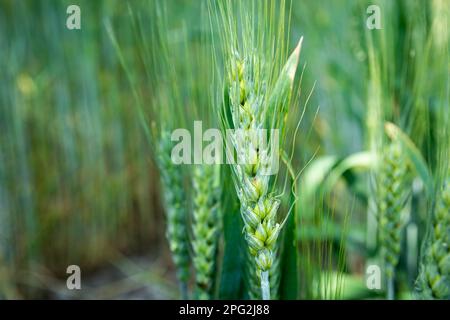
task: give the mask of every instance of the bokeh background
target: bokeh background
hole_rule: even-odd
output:
[[[106,27],[112,26],[125,53],[131,55],[139,46],[132,35],[129,13],[130,8],[145,15],[150,9],[147,1],[133,0],[75,1],[81,8],[81,30],[68,30],[66,8],[74,1],[56,0],[23,1],[0,0],[0,298],[177,298],[174,272],[164,235],[164,221],[158,175],[134,104],[132,91]],[[422,150],[431,168],[433,164],[433,135],[429,134],[443,86],[448,88],[448,49],[445,56],[434,56],[433,48],[425,50],[425,44],[431,36],[440,46],[448,46],[448,27],[449,2],[444,0],[376,1],[382,9],[382,30],[367,30],[366,25],[368,1],[293,1],[290,49],[304,35],[301,63],[305,68],[302,86],[303,105],[312,90],[297,142],[299,151],[295,161],[304,167],[314,155],[325,160],[344,159],[369,147],[370,133],[368,118],[371,79],[369,53],[372,49],[382,70],[386,69],[383,90],[393,94],[388,98],[395,102],[394,114],[414,113],[414,120],[393,116]],[[366,290],[364,279],[365,266],[372,255],[370,221],[367,211],[369,190],[363,160],[361,166],[347,170],[327,194],[330,230],[326,235],[318,234],[319,226],[304,224],[304,239],[329,237],[339,242],[345,233],[345,271],[348,286],[347,297],[370,297],[378,294]],[[202,1],[172,0],[167,2],[171,28],[175,30],[184,24],[193,38],[206,31],[198,22],[198,12],[204,8]],[[416,216],[413,221],[418,234],[409,248],[411,255],[401,259],[404,292],[413,286],[419,252],[418,245],[427,216]],[[67,266],[73,264],[81,266],[83,291],[67,291],[65,282]],[[327,171],[327,161],[313,167],[308,179]],[[311,221],[316,221],[313,213],[324,205],[319,200],[310,203]],[[137,63],[132,69],[145,80],[145,68]],[[379,47],[369,45],[371,36],[383,38]],[[147,82],[136,83],[141,92],[151,91]],[[351,212],[351,227],[346,227],[345,217]]]

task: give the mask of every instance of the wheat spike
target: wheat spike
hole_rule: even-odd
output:
[[[164,206],[166,213],[166,235],[176,269],[178,280],[180,281],[182,297],[187,298],[187,282],[189,278],[189,242],[187,228],[187,214],[185,192],[183,188],[184,182],[182,167],[174,165],[171,158],[172,145],[169,131],[163,131],[159,141],[158,164],[160,171],[163,194]]]
[[[425,299],[450,299],[450,182],[446,183],[438,197],[429,235],[429,239],[425,247],[420,272],[417,283],[418,297]]]
[[[401,145],[398,141],[393,141],[386,146],[383,153],[380,176],[379,191],[379,217],[378,215],[380,248],[387,285],[388,298],[393,300],[393,284],[395,271],[399,258],[401,245],[402,219],[402,213],[405,202],[405,176],[407,172],[407,168]]]
[[[194,255],[193,260],[195,271],[197,298],[202,300],[212,298],[211,290],[214,279],[215,262],[218,243],[221,231],[221,222],[220,199],[221,194],[220,183],[220,169],[218,165],[196,165],[193,171],[193,181],[194,193],[193,197],[194,205],[192,224],[193,234],[192,246]]]
[[[240,203],[240,211],[244,224],[243,232],[256,276],[259,280],[262,299],[271,299],[270,273],[276,259],[277,240],[283,224],[278,212],[281,204],[281,196],[277,192],[277,169],[273,165],[273,161],[279,160],[286,137],[286,124],[291,104],[291,99],[294,88],[294,80],[298,65],[302,38],[288,59],[286,47],[288,31],[285,27],[285,18],[286,6],[285,1],[273,2],[252,1],[236,4],[231,1],[223,1],[215,7],[220,15],[221,38],[223,46],[225,70],[223,81],[225,93],[220,114],[223,131],[233,130],[235,134],[226,146],[236,151],[236,159],[232,158],[233,181]]]

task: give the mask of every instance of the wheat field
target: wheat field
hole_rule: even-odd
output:
[[[69,1],[24,1],[0,0],[0,299],[73,299],[316,300],[450,300],[450,107],[449,2],[445,0],[352,1],[230,0],[79,0],[75,6]]]

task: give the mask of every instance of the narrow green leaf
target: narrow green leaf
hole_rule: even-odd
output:
[[[219,299],[242,299],[245,285],[243,277],[245,266],[242,229],[243,229],[243,224],[239,209],[239,203],[235,194],[231,180],[229,177],[231,174],[229,167],[224,167],[223,174],[224,178],[223,201],[223,230],[224,242],[223,259],[221,267],[221,275],[219,293]]]
[[[304,197],[310,199],[317,193],[321,185],[328,175],[332,169],[338,162],[338,158],[335,156],[323,156],[312,161],[308,166],[302,176],[302,186],[300,191],[303,198]]]
[[[290,184],[293,188],[290,198],[289,204],[289,208],[293,207],[293,213],[289,214],[284,227],[284,232],[282,249],[281,254],[281,263],[280,294],[280,299],[297,299],[298,297],[299,282],[298,275],[298,258],[299,260],[296,234],[297,235],[296,203],[297,197],[296,179],[295,174],[286,154],[283,151],[282,156],[283,162],[286,164],[290,178]]]
[[[300,198],[299,205],[299,210],[296,214],[301,214],[304,219],[312,218],[314,214],[314,209],[313,205],[314,201],[314,197],[318,194],[321,187],[328,174],[338,162],[338,158],[335,156],[323,156],[312,161],[305,170],[300,181],[300,185],[298,197]]]
[[[342,175],[348,170],[357,168],[366,170],[370,168],[375,165],[376,159],[375,155],[371,152],[367,151],[362,152],[354,153],[341,161],[336,167],[332,169],[327,178],[324,185],[324,192],[326,193],[330,192],[333,187],[337,182]]]
[[[299,41],[297,46],[289,57],[278,78],[268,102],[268,107],[266,111],[268,115],[274,115],[274,117],[266,117],[268,121],[275,121],[272,119],[283,121],[289,103],[290,95],[298,66],[303,37]],[[265,123],[267,128],[279,128],[278,124]]]
[[[281,267],[280,294],[280,298],[284,300],[289,299],[297,299],[298,295],[298,251],[296,237],[296,223],[295,214],[291,214],[288,218],[286,225],[285,224],[283,247],[281,261]]]

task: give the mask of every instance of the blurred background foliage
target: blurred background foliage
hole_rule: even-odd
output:
[[[99,297],[115,297],[144,285],[149,289],[139,297],[175,298],[173,269],[164,237],[164,224],[158,175],[133,101],[133,93],[105,25],[110,23],[126,57],[138,56],[140,45],[133,34],[129,11],[138,12],[150,18],[148,1],[76,1],[81,9],[81,30],[68,30],[65,26],[67,16],[65,8],[73,2],[48,0],[30,1],[0,0],[0,298],[64,297],[66,269],[69,264],[78,264]],[[372,161],[368,153],[377,137],[372,111],[381,107],[384,119],[395,122],[419,148],[432,172],[439,171],[436,159],[440,109],[448,108],[448,26],[449,2],[444,0],[346,1],[321,0],[317,1],[292,1],[291,49],[302,35],[304,39],[300,62],[304,68],[300,104],[306,107],[296,145],[295,164],[305,168],[300,179],[298,221],[300,264],[301,298],[335,298],[330,292],[345,298],[364,298],[376,296],[381,292],[367,290],[364,280],[366,265],[376,260],[375,222],[370,212],[370,194],[369,171]],[[412,199],[415,210],[411,222],[420,232],[413,238],[405,238],[405,256],[401,258],[400,297],[408,298],[416,276],[420,245],[428,219],[427,202],[418,192]],[[166,2],[170,25],[175,34],[184,25],[193,43],[208,30],[199,23],[199,11],[205,8],[203,1],[173,0]],[[134,87],[150,102],[154,89],[148,78],[158,81],[158,75],[147,75],[143,60],[133,59]],[[366,29],[367,8],[371,3],[381,6],[382,31]],[[101,281],[102,269],[111,274]],[[179,73],[180,83],[190,75]],[[342,274],[329,276],[341,268]],[[173,64],[186,63],[178,58]]]

